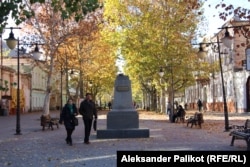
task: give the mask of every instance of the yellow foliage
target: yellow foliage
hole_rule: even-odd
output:
[[[12,91],[11,95],[12,99],[10,104],[10,108],[16,108],[17,106],[17,89],[13,88],[11,88],[11,93]],[[20,89],[20,107],[21,109],[25,107],[25,101],[24,90],[22,89]]]

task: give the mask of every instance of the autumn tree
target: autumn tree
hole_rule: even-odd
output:
[[[51,5],[54,10],[54,12],[56,12],[60,11],[60,17],[61,19],[65,19],[69,18],[73,16],[76,22],[82,19],[87,13],[95,11],[95,9],[102,7],[102,5],[101,1],[95,0],[59,0],[48,1],[42,0],[25,0],[23,3],[23,0],[1,0],[0,7],[0,33],[1,33],[3,29],[8,23],[8,18],[11,17],[15,22],[18,25],[30,18],[35,16],[35,11],[29,9],[26,5],[29,4],[34,4],[38,3],[42,5],[47,3],[51,4]]]
[[[202,12],[200,9],[201,5],[198,1],[155,1],[145,1],[122,1],[122,3],[110,1],[108,1],[104,4],[105,10],[104,17],[109,25],[106,30],[108,33],[107,38],[109,38],[111,43],[117,45],[117,49],[121,50],[122,57],[124,56],[126,64],[125,71],[133,80],[133,82],[138,82],[141,77],[145,81],[150,78],[159,90],[164,93],[165,87],[167,87],[168,94],[171,95],[171,77],[173,77],[174,92],[182,89],[189,84],[194,81],[191,71],[195,70],[198,59],[191,43],[191,41],[195,35],[196,26],[200,19]],[[160,82],[160,78],[158,74],[160,67],[163,67],[165,71],[164,82]]]
[[[44,103],[43,111],[43,115],[49,115],[50,96],[52,88],[52,76],[54,71],[56,56],[57,51],[60,46],[64,44],[65,40],[71,36],[75,36],[75,28],[78,27],[78,23],[75,21],[77,16],[72,13],[66,17],[62,17],[64,11],[62,9],[67,8],[67,4],[68,3],[64,4],[60,1],[56,1],[53,3],[47,2],[42,4],[38,3],[33,4],[26,2],[26,9],[35,14],[25,22],[26,29],[29,25],[33,29],[32,33],[37,35],[44,43],[43,48],[45,52],[46,60],[48,67],[48,72],[47,89],[45,98]],[[83,15],[82,18],[86,18]],[[79,11],[74,11],[77,12]]]
[[[111,46],[105,43],[100,33],[102,16],[102,10],[88,15],[86,19],[79,22],[78,27],[74,28],[74,36],[69,36],[64,42],[59,49],[58,56],[61,63],[65,62],[67,56],[67,67],[76,71],[77,75],[74,75],[74,79],[77,94],[79,91],[80,93],[79,97],[82,98],[84,97],[84,92],[88,91],[93,93],[94,99],[98,93],[100,95],[104,92],[111,89],[113,86],[113,81],[115,77],[116,72],[115,61],[115,54]],[[66,55],[65,50],[70,53],[70,57]],[[87,85],[90,81],[93,83],[91,87]],[[55,67],[60,70],[60,66]],[[75,95],[78,97],[78,94]]]

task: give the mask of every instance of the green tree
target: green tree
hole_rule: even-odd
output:
[[[73,16],[76,22],[82,19],[83,19],[86,14],[94,11],[98,8],[102,7],[102,5],[101,1],[95,0],[52,0],[48,1],[42,0],[31,0],[23,2],[22,0],[2,0],[0,6],[0,32],[2,32],[3,28],[7,25],[8,17],[12,17],[16,24],[18,25],[28,19],[35,16],[35,11],[31,10],[27,7],[27,3],[32,5],[35,4],[43,4],[50,3],[53,9],[53,12],[57,12],[60,11],[60,15],[62,19],[66,19],[71,17]]]
[[[159,90],[164,91],[166,86],[170,95],[171,75],[173,75],[174,85],[174,90],[177,91],[182,89],[189,84],[194,81],[192,73],[197,67],[198,61],[196,54],[197,50],[193,49],[191,41],[195,35],[196,29],[202,13],[200,1],[180,1],[176,2],[175,0],[163,1],[122,1],[122,3],[107,0],[104,6],[105,10],[104,17],[109,25],[105,28],[107,39],[110,39],[110,43],[117,46],[125,60],[125,71],[135,83],[139,78],[151,78]],[[161,66],[166,67],[164,76],[165,84],[160,84],[160,79],[158,72]],[[201,64],[207,64],[200,61],[199,65],[201,69]]]

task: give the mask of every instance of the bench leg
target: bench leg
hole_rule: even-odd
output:
[[[232,138],[230,146],[233,146],[234,144],[235,136],[232,136]]]
[[[183,124],[185,121],[185,120],[182,116],[181,120]]]
[[[246,140],[247,146],[247,151],[250,151],[250,142],[247,142]]]
[[[51,130],[55,130],[53,128],[53,123],[51,122],[50,121],[49,126],[51,129]]]
[[[191,125],[191,129],[193,127],[194,123],[192,121]]]
[[[201,122],[198,123],[198,124],[201,129]]]
[[[246,140],[247,146],[247,151],[250,151],[250,138],[249,136]]]

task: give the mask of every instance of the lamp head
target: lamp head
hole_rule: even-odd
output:
[[[41,52],[39,52],[38,44],[36,43],[35,49],[33,53],[33,58],[36,60],[40,60]]]
[[[233,38],[228,31],[228,28],[226,28],[226,31],[224,36],[221,40],[224,45],[228,48],[231,48],[233,40]]]
[[[197,54],[197,55],[199,59],[204,59],[206,55],[206,50],[205,52],[203,46],[202,48],[202,43],[199,44],[200,48],[199,46],[199,50]]]
[[[161,66],[159,73],[160,77],[163,77],[164,73],[163,68]]]
[[[8,47],[12,50],[16,47],[17,43],[17,41],[19,40],[15,39],[13,31],[13,28],[11,28],[11,33],[10,31],[9,37],[10,38],[6,39],[6,43]]]
[[[89,86],[92,87],[93,85],[92,81],[89,81]]]

